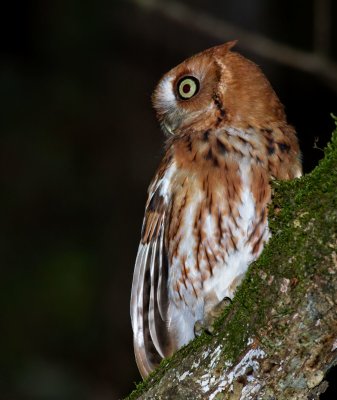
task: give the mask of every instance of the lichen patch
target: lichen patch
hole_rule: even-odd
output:
[[[182,375],[178,377],[179,382],[183,381],[185,378],[193,374],[191,373],[193,372],[187,371],[185,371]]]

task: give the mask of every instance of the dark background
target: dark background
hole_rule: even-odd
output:
[[[0,6],[0,163],[1,188],[0,205],[0,399],[20,400],[116,399],[126,395],[140,378],[134,361],[129,313],[129,300],[134,261],[139,238],[147,187],[161,156],[163,138],[151,107],[150,95],[161,75],[193,53],[228,40],[239,39],[237,49],[262,67],[285,106],[290,121],[297,129],[303,154],[305,172],[310,171],[324,154],[318,147],[324,147],[334,127],[330,112],[337,114],[337,68],[337,53],[336,2],[321,0],[330,10],[321,12],[326,31],[320,34],[317,28],[317,11],[313,1],[265,0],[181,1],[194,11],[260,34],[269,39],[318,56],[330,63],[330,73],[304,71],[306,66],[294,68],[267,55],[263,56],[246,40],[240,45],[240,37],[212,35],[212,25],[205,30],[196,28],[188,18],[177,21],[160,10],[127,1],[34,1],[14,0]],[[151,4],[168,4],[156,1]]]

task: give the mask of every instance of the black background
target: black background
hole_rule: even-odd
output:
[[[219,43],[218,39],[194,29],[187,23],[176,23],[158,12],[152,12],[126,1],[31,1],[15,0],[0,6],[0,130],[1,134],[0,265],[0,399],[117,399],[128,393],[140,378],[134,361],[129,313],[129,300],[133,268],[139,238],[147,187],[161,156],[163,138],[151,107],[150,95],[161,75],[190,55]],[[240,40],[236,49],[259,64],[267,75],[286,108],[289,120],[297,129],[303,154],[305,172],[309,172],[324,154],[318,147],[324,147],[334,127],[330,112],[337,114],[337,88],[326,77],[306,73],[257,56],[252,48],[240,49]],[[311,1],[253,1],[243,0],[211,1],[189,1],[183,2],[198,10],[302,50],[313,51],[313,6]],[[336,62],[336,7],[333,5],[330,58]],[[241,38],[224,37],[223,42]]]

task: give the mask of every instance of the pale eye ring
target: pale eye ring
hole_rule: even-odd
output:
[[[178,94],[181,99],[186,100],[190,99],[192,97],[198,93],[199,89],[199,80],[192,76],[185,76],[179,80],[177,87]]]

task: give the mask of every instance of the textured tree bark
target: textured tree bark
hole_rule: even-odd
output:
[[[156,371],[130,395],[128,399],[229,399],[233,400],[246,399],[318,399],[327,387],[326,374],[337,362],[337,129],[325,153],[325,157],[313,172],[293,182],[274,182],[274,197],[269,216],[272,238],[258,261],[250,267],[248,274],[230,306],[215,326],[215,333],[211,335],[204,334],[182,349],[169,360],[164,360],[160,368]]]

